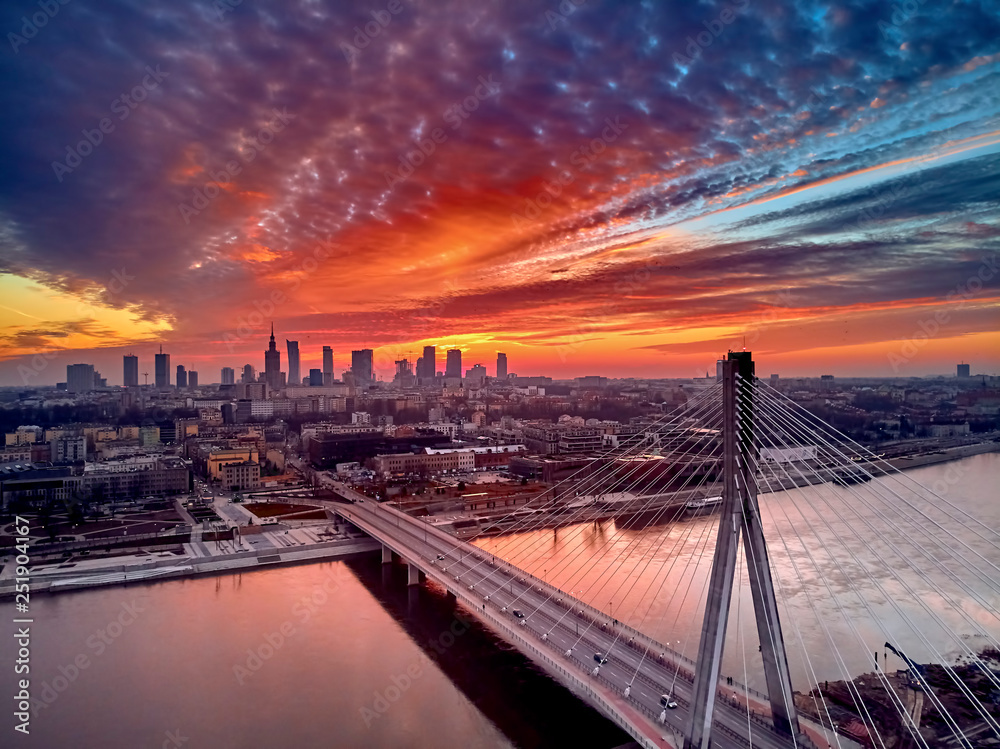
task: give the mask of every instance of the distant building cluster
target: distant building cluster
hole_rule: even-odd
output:
[[[124,496],[161,498],[190,492],[194,475],[226,490],[257,491],[304,479],[296,470],[327,470],[388,484],[448,480],[496,472],[507,480],[552,482],[587,473],[586,467],[629,451],[626,471],[647,477],[651,486],[670,487],[711,468],[694,461],[682,465],[670,459],[670,447],[656,420],[714,384],[719,373],[687,379],[616,379],[594,374],[564,380],[510,373],[507,354],[498,352],[493,374],[480,362],[465,363],[461,348],[448,348],[440,362],[436,346],[425,346],[415,362],[408,356],[396,360],[392,379],[376,377],[373,349],[355,349],[338,379],[332,347],[322,346],[321,366],[302,370],[299,342],[286,339],[287,375],[272,326],[261,369],[253,363],[222,367],[218,383],[204,383],[188,362],[173,364],[162,348],[155,354],[152,383],[134,353],[123,355],[123,387],[111,387],[91,363],[68,365],[66,382],[57,387],[0,391],[0,409],[31,409],[31,413],[72,415],[63,423],[21,424],[7,432],[0,456],[0,492],[5,503],[98,502]],[[961,363],[954,378],[780,378],[774,373],[764,381],[864,444],[892,445],[910,440],[937,440],[959,445],[1000,427],[1000,380],[972,374],[970,365]],[[782,464],[817,460],[816,446],[805,445],[781,451],[761,449],[763,463]],[[682,445],[712,438],[711,431],[680,432]],[[492,506],[493,499],[476,500],[474,492],[463,500],[467,506]]]
[[[287,372],[282,369],[282,355],[277,343],[272,325],[268,346],[264,352],[263,368],[259,370],[251,363],[243,364],[237,381],[237,369],[228,366],[221,369],[219,384],[224,387],[242,384],[264,385],[271,396],[285,389],[302,387],[327,388],[339,385],[361,388],[374,387],[377,383],[373,349],[362,349],[351,351],[350,366],[339,381],[335,378],[333,349],[329,346],[322,346],[322,367],[310,368],[304,375],[301,366],[299,342],[286,339]],[[502,383],[509,379],[507,354],[497,353],[495,375],[491,378],[485,366],[478,362],[463,372],[462,353],[460,349],[447,350],[444,371],[437,371],[436,346],[424,346],[423,355],[414,362],[404,358],[395,362],[396,369],[392,384],[403,388],[441,385],[460,386],[466,379],[481,385],[490,379]],[[199,373],[185,364],[171,365],[171,355],[161,348],[154,356],[153,387],[158,390],[176,389],[196,391],[201,385]],[[62,387],[69,393],[87,393],[108,388],[107,380],[89,363],[67,365],[67,381]],[[131,353],[123,356],[122,387],[135,388],[150,386],[148,372],[140,372],[139,357]]]

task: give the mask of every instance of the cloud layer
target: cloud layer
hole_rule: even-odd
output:
[[[761,351],[790,355],[813,348],[892,343],[910,335],[927,308],[940,305],[998,251],[1000,176],[1000,7],[995,3],[925,4],[909,17],[882,3],[671,2],[643,3],[304,2],[273,5],[161,2],[68,3],[31,34],[39,6],[17,2],[0,13],[9,46],[0,60],[0,272],[12,299],[52,298],[54,309],[4,303],[0,378],[18,383],[15,364],[43,349],[80,361],[164,341],[176,358],[206,370],[258,361],[272,316],[282,336],[302,340],[306,361],[331,344],[343,363],[352,347],[381,347],[387,363],[428,341],[461,346],[486,363],[497,349],[513,352],[527,368],[569,374],[587,365],[615,374],[685,375],[750,329]],[[964,301],[942,336],[996,331],[998,285],[994,279]],[[85,300],[84,311],[64,309],[66,299]]]

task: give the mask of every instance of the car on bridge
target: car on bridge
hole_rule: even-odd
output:
[[[594,656],[594,660],[600,665],[605,665],[608,661],[608,657],[604,655],[600,652],[596,652]]]
[[[524,612],[519,609],[513,609],[512,611],[513,615],[517,618],[522,619],[524,618]]]
[[[664,694],[660,696],[660,705],[667,708],[672,709],[676,709],[678,706],[678,704],[672,695]]]

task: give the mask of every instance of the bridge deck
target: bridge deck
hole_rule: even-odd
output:
[[[452,593],[488,625],[648,747],[679,746],[687,721],[693,674],[682,664],[679,675],[668,648],[642,635],[615,625],[606,615],[468,543],[338,484],[335,491],[357,503],[336,506],[337,513],[380,541]],[[763,706],[742,694],[733,694],[734,700],[722,699],[721,686],[714,717],[713,745],[720,747],[748,747],[775,749],[797,745],[812,746],[812,742],[800,735],[796,740],[775,732]],[[672,691],[679,705],[677,709],[664,711],[659,703],[660,695]],[[594,654],[610,654],[608,662],[594,676]],[[526,618],[515,618],[513,608],[520,609]],[[629,699],[623,697],[624,687],[631,684]],[[666,725],[658,720],[665,711]]]

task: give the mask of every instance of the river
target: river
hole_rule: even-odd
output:
[[[541,747],[557,745],[566,736],[577,746],[602,748],[620,745],[629,738],[538,670],[533,664],[454,607],[438,588],[406,588],[405,567],[383,568],[377,555],[349,561],[278,568],[228,576],[182,580],[39,597],[32,600],[31,689],[37,708],[27,741],[13,733],[8,716],[3,746],[56,747],[396,747]]]
[[[27,740],[14,732],[8,716],[3,746],[56,747],[615,747],[629,738],[572,696],[490,632],[464,617],[435,586],[407,588],[403,567],[383,567],[376,555],[349,561],[267,569],[248,573],[74,592],[32,599],[30,688],[37,707]],[[614,523],[588,524],[480,542],[599,607],[695,657],[710,539],[718,518],[704,517],[639,530],[617,529]],[[819,489],[810,487],[767,498],[760,502],[780,594],[795,688],[871,669],[870,650],[881,648],[884,631],[871,622],[882,617],[895,627],[894,611],[874,581],[861,580],[865,551],[891,542],[865,529],[851,544],[859,559],[831,556],[835,534],[849,531],[835,520],[812,535],[792,532],[794,510]],[[995,529],[1000,527],[1000,454],[988,454],[908,472],[911,477],[943,491],[947,499]],[[734,597],[725,671],[760,687],[746,570],[741,568],[741,595]],[[982,585],[947,620],[974,644],[981,630],[1000,638],[995,616],[1000,600]],[[946,609],[928,582],[917,573],[905,579],[937,609]],[[924,617],[919,620],[949,659],[959,650]],[[996,548],[972,533],[962,539],[998,564]],[[918,660],[932,654],[902,635],[896,643]],[[850,643],[853,623],[861,632],[860,644],[842,646],[837,659],[828,642]],[[4,657],[6,694],[14,693],[12,659]],[[801,511],[819,525],[823,510]],[[907,603],[907,615],[921,617],[921,607]],[[847,502],[847,489],[826,487]],[[854,599],[856,586],[871,600]],[[3,641],[12,642],[8,617]]]
[[[1000,528],[1000,454],[989,453],[905,472],[902,485],[883,479],[848,487],[825,484],[760,496],[760,505],[794,688],[806,692],[818,681],[851,678],[874,669],[873,653],[878,650],[882,667],[903,668],[907,665],[882,647],[887,640],[917,662],[953,662],[966,646],[977,651],[1000,639],[999,538],[991,530]],[[697,657],[703,610],[719,519],[717,514],[638,528],[609,520],[480,540],[477,544],[527,570],[692,659]],[[722,673],[764,691],[748,570],[740,553],[737,578],[740,593],[733,595]],[[932,489],[955,508],[949,513],[962,521],[962,511],[982,522],[990,531],[944,517],[942,501],[920,502],[928,494],[908,489],[910,479]],[[985,581],[949,560],[950,549],[967,545]],[[959,575],[970,591],[959,591],[950,575]],[[873,487],[883,487],[887,502],[873,496]],[[906,504],[919,505],[927,519],[917,516]]]

